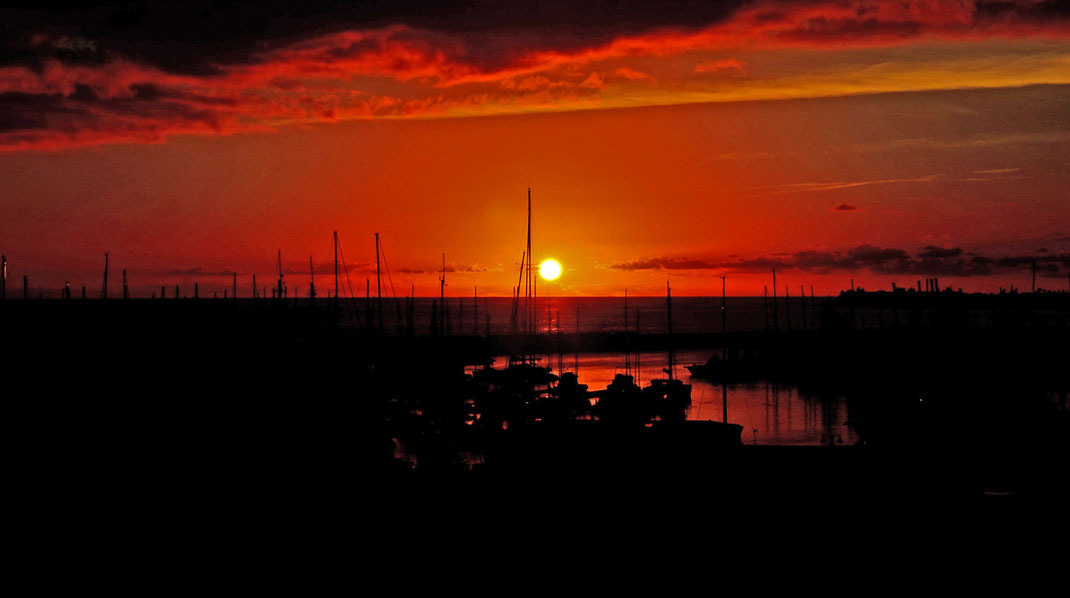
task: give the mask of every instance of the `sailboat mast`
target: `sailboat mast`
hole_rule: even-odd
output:
[[[380,249],[379,234],[375,232],[376,252],[377,291],[377,308],[378,326],[380,334],[383,332],[383,321],[381,280],[380,259]]]
[[[534,335],[535,325],[534,326],[533,284],[531,266],[532,243],[531,238],[531,190],[529,186],[527,190],[527,230],[526,249],[525,253],[527,262],[524,267],[526,285],[525,306],[526,326],[529,334]]]
[[[282,299],[284,295],[283,272],[281,262],[281,248],[278,251],[278,269],[279,275],[277,293],[277,299]]]
[[[668,354],[669,364],[669,380],[675,379],[675,359],[672,341],[672,327],[671,290],[669,282],[666,282],[667,296],[667,324],[669,340],[669,350]]]
[[[513,335],[519,334],[519,294],[521,286],[523,282],[525,263],[527,252],[523,252],[519,271],[518,282],[515,288],[512,302],[511,325],[511,331]],[[526,327],[526,319],[525,321],[525,329]]]
[[[722,366],[727,366],[727,336],[726,332],[727,328],[726,307],[726,277],[722,274],[722,304],[721,308],[722,314]],[[727,382],[722,380],[722,415],[723,423],[728,423],[728,411]]]
[[[779,330],[778,319],[777,291],[776,286],[776,279],[775,266],[772,270],[772,283],[773,295],[772,299],[773,311],[773,324],[774,330]],[[852,280],[852,289],[853,287],[853,278]]]
[[[628,329],[629,316],[628,315],[628,291],[626,287],[624,293],[624,332],[627,333]],[[630,352],[626,347],[625,356],[625,373],[631,375]]]
[[[446,285],[445,254],[443,252],[442,257],[442,267],[440,279],[440,298],[439,307],[440,313],[439,324],[444,336],[445,330],[445,311],[444,288]]]
[[[339,280],[338,263],[339,265],[338,256],[338,246],[337,231],[333,231],[334,257],[334,292],[335,298],[337,301],[339,294]]]

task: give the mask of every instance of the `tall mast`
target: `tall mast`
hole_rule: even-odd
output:
[[[525,268],[526,252],[522,253],[521,267],[518,279],[518,283],[515,289],[512,303],[511,326],[511,331],[513,335],[519,334],[519,322],[518,317],[519,305],[519,293],[523,280]],[[525,321],[525,334],[526,332],[526,319]]]
[[[440,298],[439,307],[440,313],[439,324],[444,336],[445,330],[445,311],[444,288],[446,284],[445,255],[443,252],[442,257],[442,267],[440,279]]]
[[[310,290],[309,294],[311,300],[315,298],[314,273],[314,270],[312,257],[310,254]],[[254,287],[255,289],[255,282]]]
[[[107,299],[107,294],[108,274],[109,256],[106,251],[105,258],[105,264],[103,280],[102,298]]]
[[[726,359],[726,320],[726,278],[723,274],[721,277],[722,281],[722,303],[721,307],[722,315],[722,361]]]
[[[667,324],[669,339],[669,350],[668,354],[669,364],[669,370],[668,372],[670,380],[675,379],[674,370],[675,372],[675,361],[674,352],[672,344],[672,321],[671,298],[671,290],[669,281],[666,282],[667,296]]]
[[[382,291],[381,286],[380,253],[379,234],[375,232],[376,252],[377,291],[377,313],[379,333],[383,333]]]
[[[777,302],[776,285],[775,266],[772,270],[772,277],[773,303],[772,301],[773,309],[773,322],[774,330],[779,330],[778,321],[778,309]],[[853,278],[852,280],[852,289],[853,287]]]
[[[727,326],[726,309],[726,277],[722,274],[722,304],[721,308],[722,314],[722,367],[727,365],[726,359],[727,353],[727,337],[726,330]],[[727,389],[727,381],[722,379],[722,388],[723,394],[722,399],[722,407],[723,423],[728,423],[727,414],[728,410]]]
[[[533,288],[533,284],[531,266],[532,243],[531,238],[531,190],[529,186],[527,190],[528,197],[527,208],[527,230],[526,251],[525,251],[527,263],[524,268],[526,284],[525,309],[527,320],[526,324],[529,334],[534,335],[535,327],[534,321]]]
[[[333,231],[334,255],[334,292],[335,298],[337,301],[339,294],[339,284],[338,261],[338,248],[337,231]]]
[[[628,311],[628,291],[625,287],[624,294],[624,332],[628,333],[628,324],[629,320]],[[626,349],[625,354],[625,373],[630,375],[631,371],[630,356],[630,351]]]
[[[283,272],[281,262],[281,249],[279,249],[278,256],[279,280],[279,297],[282,298],[285,292],[285,287],[283,281]]]
[[[763,288],[763,303],[764,325],[766,332],[769,328],[768,297],[768,287],[766,284]]]

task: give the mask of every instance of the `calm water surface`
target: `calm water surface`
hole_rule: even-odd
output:
[[[846,398],[842,397],[818,397],[801,393],[795,386],[766,382],[747,384],[730,384],[727,389],[729,422],[742,425],[744,429],[742,437],[745,444],[784,445],[816,445],[832,443],[848,445],[858,442],[857,434],[846,422],[848,418]],[[551,367],[554,373],[577,372],[580,383],[587,384],[590,390],[604,389],[616,374],[631,371],[642,385],[647,385],[652,377],[666,377],[662,369],[668,367],[667,353],[641,353],[637,370],[633,354],[627,362],[624,353],[583,353],[576,355],[543,356],[539,364]],[[707,420],[722,421],[723,387],[706,381],[691,378],[685,366],[705,362],[714,351],[680,351],[676,353],[676,377],[692,385],[692,405],[687,414],[688,420]],[[496,358],[494,366],[499,368],[507,366],[507,356]]]

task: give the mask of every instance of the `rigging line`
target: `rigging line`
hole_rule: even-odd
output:
[[[349,270],[344,257],[344,252],[342,248],[341,243],[339,243],[339,254],[342,260],[343,268],[345,274],[346,282],[348,287],[349,299],[355,299],[355,295],[352,289],[351,281],[349,275]]]
[[[381,240],[379,243],[379,249],[383,263],[386,269],[390,286],[390,290],[393,297],[397,313],[396,326],[400,334],[403,328],[401,328],[403,319],[401,310],[401,306],[394,287],[390,270],[385,253],[385,249]]]
[[[396,302],[397,299],[397,295],[393,284],[390,270],[385,253],[385,249],[382,242],[380,240],[380,252],[382,259],[384,265],[386,269],[390,286],[391,293]]]
[[[341,244],[339,241],[338,246],[339,256],[341,257],[350,299],[350,308],[354,317],[359,324],[360,318],[360,311],[355,304],[356,299],[352,289],[351,281],[349,275],[349,270],[344,257],[344,252]]]

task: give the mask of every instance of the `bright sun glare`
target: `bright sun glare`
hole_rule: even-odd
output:
[[[562,270],[560,263],[552,259],[549,259],[542,261],[539,267],[539,275],[546,280],[556,280],[560,275]]]

